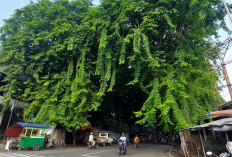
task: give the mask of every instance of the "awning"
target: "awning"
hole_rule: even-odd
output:
[[[47,125],[35,124],[28,123],[18,122],[17,123],[7,129],[7,130],[3,135],[3,136],[12,137],[19,137],[19,134],[21,134],[23,130],[23,127],[29,127],[38,128],[42,128],[46,129],[51,128]]]
[[[80,130],[83,131],[88,129],[93,130],[95,129],[91,126],[84,126],[83,128],[82,126]]]
[[[232,118],[224,118],[219,120],[218,120],[208,123],[201,125],[200,125],[193,127],[180,130],[181,131],[196,131],[201,129],[205,129],[206,128],[211,129],[215,131],[231,131],[232,129]]]
[[[40,128],[44,128],[46,129],[51,128],[47,125],[35,124],[30,123],[16,122],[23,127],[31,127]]]
[[[3,136],[12,137],[19,137],[19,134],[21,134],[23,130],[23,127],[21,126],[17,123],[15,124],[7,129],[7,130],[3,135]]]

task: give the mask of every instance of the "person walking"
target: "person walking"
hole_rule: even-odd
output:
[[[140,140],[137,136],[136,134],[136,137],[134,139],[135,148],[139,148],[138,147]]]

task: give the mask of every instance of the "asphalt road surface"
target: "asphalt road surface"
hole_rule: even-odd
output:
[[[88,150],[87,147],[80,147],[69,149],[68,148],[64,149],[53,149],[55,150],[49,149],[41,150],[37,151],[27,150],[16,151],[0,152],[0,157],[117,157],[118,155],[117,144],[116,144],[112,146],[101,147],[97,149],[94,149]],[[170,145],[147,144],[143,143],[145,144],[140,144],[140,148],[134,148],[132,144],[128,144],[127,151],[126,155],[121,155],[121,157],[169,157],[168,153]]]

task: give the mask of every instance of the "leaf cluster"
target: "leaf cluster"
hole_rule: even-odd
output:
[[[15,11],[13,16],[5,21],[5,25],[0,30],[0,39],[1,43],[0,56],[0,63],[8,65],[6,69],[7,75],[3,81],[7,83],[0,87],[5,94],[5,105],[3,110],[7,109],[9,100],[16,97],[28,103],[24,111],[24,120],[29,121],[35,116],[35,123],[61,123],[69,130],[77,130],[82,126],[89,125],[90,112],[98,110],[103,101],[104,96],[109,92],[117,91],[123,93],[122,89],[118,91],[116,86],[121,84],[126,88],[133,86],[139,86],[144,93],[143,97],[144,101],[140,110],[135,111],[135,116],[140,119],[137,123],[151,126],[155,123],[163,127],[165,131],[176,130],[197,124],[199,120],[206,118],[207,111],[216,107],[215,93],[211,87],[203,52],[213,44],[208,39],[213,35],[217,36],[217,29],[222,28],[227,29],[224,24],[225,12],[220,0],[187,0],[183,1],[171,0],[103,0],[99,6],[94,7],[89,0],[58,0],[54,1],[43,0]],[[218,80],[218,73],[213,70],[214,77]],[[123,78],[130,78],[128,82],[124,84]],[[218,59],[218,54],[214,52],[214,59]],[[122,76],[117,74],[127,75]]]

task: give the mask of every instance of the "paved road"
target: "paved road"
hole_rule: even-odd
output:
[[[88,151],[86,147],[75,148],[69,149],[47,150],[31,151],[26,150],[22,151],[18,151],[0,152],[0,157],[117,157],[118,155],[117,149],[117,145],[113,145],[113,146],[100,147],[99,149],[93,149],[89,150]],[[145,144],[141,144],[139,148],[134,148],[132,144],[129,144],[127,148],[127,150],[128,150],[126,155],[122,155],[121,157],[169,157],[168,153],[169,147],[168,145]]]

